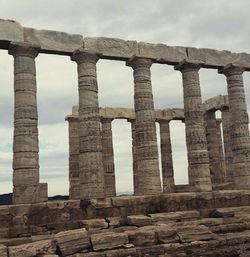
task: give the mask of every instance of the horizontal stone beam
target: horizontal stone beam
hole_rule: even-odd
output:
[[[204,110],[209,111],[215,111],[225,109],[227,108],[228,110],[228,96],[226,95],[219,95],[217,96],[216,96],[207,100],[203,103],[204,109]]]
[[[27,42],[33,44],[40,44],[42,53],[64,55],[71,55],[74,50],[82,47],[86,50],[89,50],[101,54],[101,58],[105,59],[126,61],[132,57],[136,56],[153,59],[154,62],[158,63],[174,65],[184,60],[200,63],[202,67],[217,69],[232,63],[243,67],[248,71],[250,71],[250,54],[246,53],[235,53],[228,51],[221,51],[213,49],[173,46],[169,46],[165,44],[154,44],[113,38],[101,37],[86,37],[83,39],[82,35],[69,34],[62,32],[47,30],[38,30],[36,29],[23,27],[17,22],[9,20],[0,20],[0,49],[8,49],[9,44],[11,41],[20,42]]]

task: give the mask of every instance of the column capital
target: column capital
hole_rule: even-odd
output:
[[[77,63],[81,63],[88,62],[96,64],[99,59],[101,55],[100,53],[96,53],[92,51],[88,51],[82,48],[80,48],[76,50],[72,53],[71,60],[76,62]]]
[[[32,58],[36,58],[39,53],[40,48],[41,48],[40,46],[36,44],[32,44],[24,42],[11,42],[9,46],[8,52],[9,54],[15,56],[13,57],[22,56],[27,56]]]
[[[181,71],[181,72],[190,70],[199,71],[199,70],[201,67],[203,63],[201,62],[190,61],[185,59],[184,60],[180,62],[176,65],[174,66],[174,70],[178,70]]]
[[[224,74],[226,76],[235,74],[236,75],[241,75],[245,70],[246,69],[242,66],[238,64],[237,64],[232,63],[228,64],[220,69],[218,71],[219,74]]]
[[[126,65],[132,67],[134,69],[141,67],[150,68],[152,65],[154,61],[153,59],[141,57],[134,56],[130,58],[126,63]]]
[[[156,122],[158,122],[159,124],[163,124],[166,123],[164,124],[169,123],[173,120],[171,119],[157,119],[156,117]]]
[[[222,119],[221,118],[217,118],[216,121],[217,125],[221,124],[222,123]]]
[[[135,117],[134,119],[132,118],[128,118],[127,121],[128,122],[132,123],[136,121]]]

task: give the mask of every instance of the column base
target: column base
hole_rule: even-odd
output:
[[[47,183],[39,183],[39,185],[33,186],[15,186],[13,189],[13,204],[29,204],[43,202],[48,201],[48,196]]]

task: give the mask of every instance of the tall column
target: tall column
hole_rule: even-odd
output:
[[[126,63],[133,68],[134,82],[134,96],[135,112],[136,122],[135,126],[136,132],[136,155],[137,169],[138,189],[137,194],[140,195],[156,194],[161,192],[161,186],[159,169],[158,154],[156,133],[155,120],[155,116],[151,80],[151,75],[150,68],[153,63],[151,59],[135,57]]]
[[[243,76],[244,68],[235,66],[231,64],[222,69],[219,73],[223,73],[226,77],[227,81],[228,94],[229,108],[231,116],[230,135],[231,133],[231,146],[233,154],[233,177],[234,187],[238,189],[249,189],[250,183],[250,145],[249,130],[248,125],[249,121],[245,96],[243,81]]]
[[[223,183],[228,182],[226,176],[225,160],[223,147],[222,134],[221,128],[222,120],[220,119],[216,119],[217,129],[217,135],[219,148],[220,164],[220,168],[222,173],[223,181],[222,181]]]
[[[116,196],[115,172],[114,157],[113,145],[112,132],[112,124],[111,124],[113,119],[105,118],[101,118],[102,124],[102,138],[103,158],[104,173],[105,185],[105,194],[107,197],[111,197]]]
[[[136,156],[137,158],[136,151],[136,136],[135,119],[128,119],[128,123],[129,122],[131,123],[131,127],[132,145],[132,151],[133,169],[133,183],[134,195],[138,195],[140,187],[138,187],[139,183],[138,182],[137,171],[137,167]]]
[[[47,184],[43,183],[39,184],[39,156],[38,133],[38,123],[37,102],[36,95],[37,91],[36,84],[36,76],[35,59],[39,52],[39,46],[31,45],[24,43],[13,43],[10,44],[9,50],[9,54],[14,56],[14,100],[15,104],[14,115],[14,128],[13,151],[13,203],[16,204],[35,203],[47,200]]]
[[[228,109],[224,109],[221,111],[222,115],[222,124],[223,134],[225,161],[226,173],[227,181],[232,182],[233,172],[233,154],[231,146],[231,137],[230,132],[231,122],[230,113]]]
[[[86,52],[80,49],[74,52],[72,56],[73,61],[77,62],[78,76],[79,102],[79,158],[80,180],[80,193],[81,199],[103,197],[105,196],[104,183],[104,173],[102,151],[102,140],[100,126],[100,119],[98,97],[98,89],[96,73],[96,64],[99,58],[98,55],[90,52]]]
[[[220,144],[218,134],[218,127],[215,112],[213,111],[209,111],[205,113],[206,123],[206,133],[207,145],[209,156],[210,171],[212,184],[217,185],[225,182],[225,175],[223,169],[222,171],[221,159]]]
[[[186,140],[188,156],[189,172],[189,182],[191,186],[194,190],[199,191],[208,191],[212,190],[209,166],[209,159],[208,155],[206,137],[204,123],[203,110],[199,78],[199,71],[200,67],[199,64],[191,63],[184,61],[175,67],[176,70],[180,70],[182,74],[183,85],[184,107],[185,122],[186,134]]]
[[[69,127],[68,125],[69,137],[69,198],[72,199],[80,199],[80,181],[79,160],[79,121],[78,117],[71,115],[72,116],[67,116],[66,119],[68,121]]]
[[[174,192],[174,185],[175,187],[174,178],[173,162],[172,155],[172,151],[171,140],[170,131],[169,120],[161,120],[159,121],[160,129],[161,151],[162,171],[163,188],[163,192]]]

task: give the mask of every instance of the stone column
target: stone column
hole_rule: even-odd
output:
[[[193,190],[198,191],[208,191],[212,190],[209,166],[209,159],[208,155],[206,137],[204,123],[203,110],[199,78],[199,73],[200,65],[195,63],[189,63],[185,61],[175,67],[176,70],[180,70],[182,74],[183,85],[184,107],[185,124],[186,132],[186,139],[188,158],[189,170],[189,183]]]
[[[231,118],[230,132],[231,140],[231,146],[233,154],[233,180],[235,189],[249,189],[250,183],[250,146],[249,129],[248,125],[249,121],[247,110],[244,88],[243,81],[243,76],[244,68],[235,66],[231,64],[223,68],[220,72],[226,76],[227,81],[228,95],[229,107]]]
[[[69,198],[72,199],[80,199],[80,181],[79,160],[79,122],[78,115],[76,116],[71,115],[66,117],[67,122],[68,120],[69,127],[68,125],[69,137]]]
[[[138,188],[137,195],[143,195],[156,194],[161,192],[161,184],[160,180],[159,167],[157,143],[155,121],[155,116],[151,80],[151,75],[150,68],[153,63],[151,59],[134,57],[134,58],[128,61],[127,65],[133,67],[134,81],[134,94],[135,114],[136,122],[135,126],[136,136],[136,152],[137,172]]]
[[[106,118],[102,118],[102,139],[103,159],[104,172],[105,186],[105,193],[106,197],[111,197],[116,196],[116,190],[115,175],[114,154],[113,148],[112,129],[112,124],[111,124],[113,119]]]
[[[224,182],[222,183],[228,182],[226,176],[225,160],[223,147],[222,134],[221,128],[222,120],[220,119],[216,119],[217,129],[217,135],[219,148],[220,164],[223,180],[222,182]]]
[[[99,58],[97,54],[96,54],[79,49],[74,52],[72,56],[73,61],[77,62],[78,76],[79,102],[79,158],[80,180],[80,199],[104,197],[105,196],[104,183],[104,173],[102,151],[102,142],[100,124],[100,118],[98,98],[98,88],[96,74],[96,64]]]
[[[223,138],[224,143],[225,165],[227,181],[232,182],[233,172],[233,154],[231,146],[231,139],[230,132],[231,122],[230,113],[228,109],[224,109],[221,111],[222,119]]]
[[[225,175],[222,169],[221,160],[220,144],[218,134],[218,127],[215,112],[213,111],[209,111],[205,113],[206,119],[206,133],[207,145],[209,156],[210,171],[212,184],[217,185],[225,182]]]
[[[138,195],[139,194],[138,190],[140,189],[138,186],[137,168],[136,155],[136,136],[135,119],[128,119],[128,123],[129,122],[131,123],[131,127],[132,145],[132,150],[133,168],[133,183],[134,195]]]
[[[25,43],[13,43],[10,44],[9,50],[9,54],[14,56],[14,100],[15,104],[14,117],[14,128],[13,151],[13,203],[16,204],[35,203],[47,200],[47,184],[43,183],[39,184],[39,156],[38,133],[38,119],[36,94],[37,90],[36,85],[36,76],[35,59],[39,52],[39,46],[30,45]]]
[[[174,192],[175,183],[174,182],[174,173],[173,166],[172,151],[171,140],[170,131],[169,120],[161,120],[159,121],[160,129],[161,150],[162,171],[163,188],[163,192]]]

